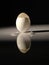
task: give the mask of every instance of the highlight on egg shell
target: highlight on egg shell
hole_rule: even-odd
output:
[[[16,23],[16,27],[19,32],[26,32],[30,27],[30,17],[25,13],[21,13],[17,16]]]

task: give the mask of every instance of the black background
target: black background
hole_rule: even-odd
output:
[[[0,1],[0,27],[13,26],[15,26],[15,21],[17,17],[18,14],[22,12],[23,12],[27,13],[30,17],[31,21],[31,24],[49,24],[48,19],[48,2],[46,1],[41,1],[27,0],[16,0],[12,1]]]
[[[22,12],[26,12],[30,17],[31,21],[31,25],[44,24],[49,24],[48,19],[48,2],[46,1],[41,1],[27,0],[15,0],[11,1],[5,0],[7,1],[2,0],[4,1],[0,1],[0,28],[4,27],[2,28],[6,27],[15,26],[15,21],[17,17],[18,14]],[[32,41],[32,45],[30,50],[27,54],[23,54],[20,52],[19,51],[17,47],[16,46],[16,41],[0,41],[0,64],[14,64],[12,65],[17,64],[24,64],[22,65],[31,64],[29,65],[34,64],[48,64],[48,61],[49,57],[48,59],[49,53],[49,41],[45,41],[47,42],[43,41],[39,41],[35,42],[37,41]]]
[[[26,65],[39,64],[49,64],[49,41],[33,41],[32,39],[31,43],[31,47],[29,51],[25,54],[21,53],[18,49],[16,43],[17,45],[16,41],[0,41],[0,64],[14,64],[12,65],[17,64],[23,64],[21,65],[26,64]]]

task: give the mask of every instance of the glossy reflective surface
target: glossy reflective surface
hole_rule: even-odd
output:
[[[48,61],[49,57],[48,59],[49,55],[49,32],[44,32],[38,33],[40,32],[36,33],[31,32],[27,32],[25,33],[20,33],[18,34],[16,33],[8,35],[10,36],[6,35],[5,37],[5,34],[2,38],[3,38],[2,40],[1,37],[0,38],[0,64],[14,64],[12,65],[17,64],[31,64],[29,65],[34,64],[39,64],[39,61],[41,65],[43,61],[44,64],[48,64]],[[5,38],[6,39],[4,39],[4,38]]]
[[[32,63],[32,64],[37,64],[33,62],[37,62],[37,63],[40,62],[44,60],[47,61],[48,60],[48,56],[49,56],[49,41],[46,40],[46,41],[33,41],[33,40],[31,40],[29,41],[29,45],[30,45],[30,42],[31,42],[31,47],[29,46],[30,49],[27,52],[25,52],[25,54],[23,52],[19,50],[17,45],[17,40],[14,41],[0,41],[0,60],[1,62],[0,63],[4,64],[5,63],[5,64],[19,64],[19,63],[29,64],[30,63],[31,64]],[[26,42],[22,40],[22,41],[19,41],[21,43],[23,41],[24,43],[21,44],[25,44]],[[24,45],[24,49],[25,47],[28,48]],[[23,48],[23,47],[20,47]],[[28,42],[27,43],[28,43]],[[3,63],[2,62],[3,62]],[[45,63],[45,62],[44,63]]]

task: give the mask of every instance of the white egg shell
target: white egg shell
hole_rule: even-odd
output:
[[[19,32],[26,32],[30,27],[30,20],[29,16],[25,13],[20,13],[17,18],[16,21],[16,28],[17,28]]]

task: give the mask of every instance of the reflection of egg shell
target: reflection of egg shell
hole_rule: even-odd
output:
[[[29,36],[24,34],[19,34],[17,38],[17,44],[18,48],[22,53],[26,53],[30,48],[31,44],[31,41]]]
[[[17,18],[16,21],[16,25],[17,29],[21,32],[23,32],[27,31],[30,27],[30,20],[29,16],[25,13],[20,13]]]

